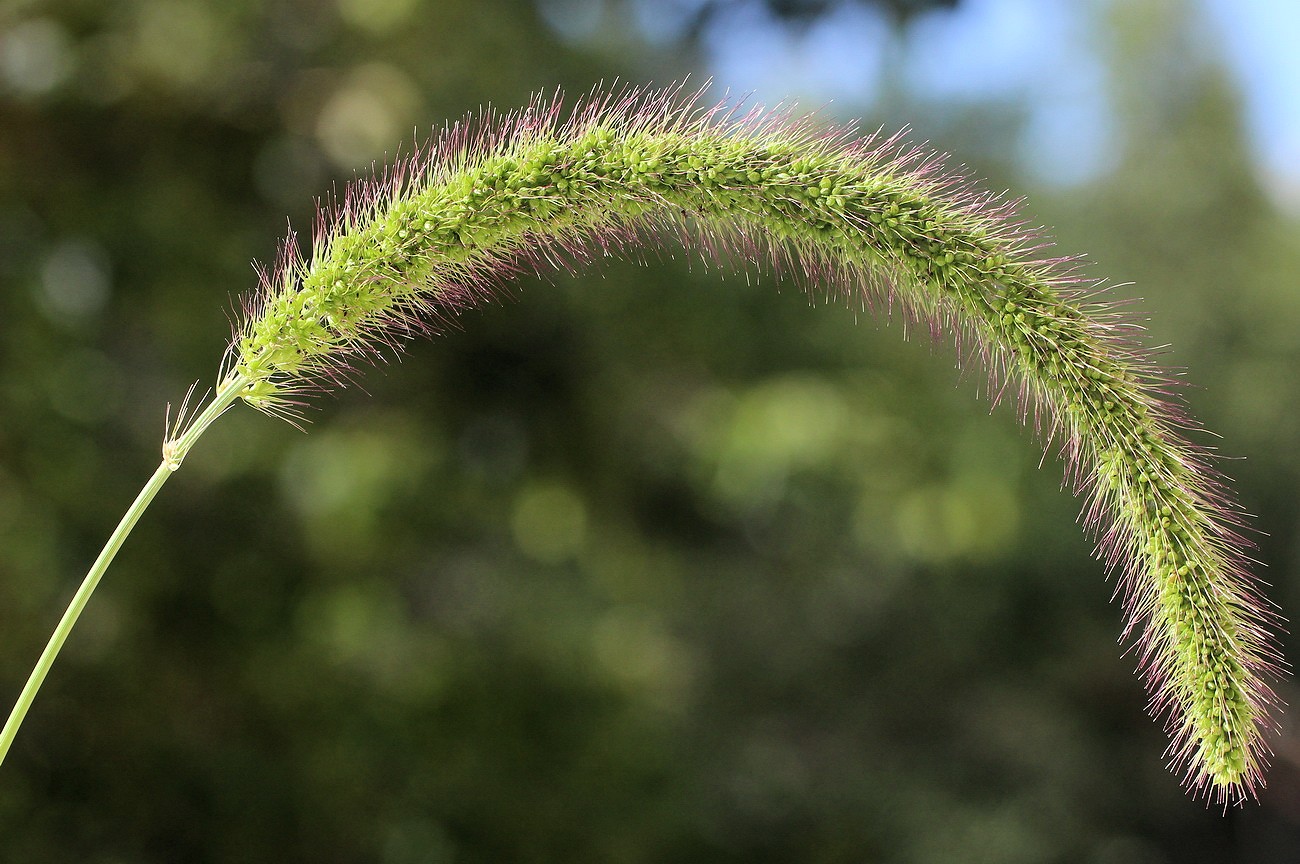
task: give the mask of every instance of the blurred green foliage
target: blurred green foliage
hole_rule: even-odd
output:
[[[0,775],[0,855],[9,861],[638,862],[1284,861],[1300,817],[1289,735],[1264,804],[1224,818],[1185,798],[1161,764],[1162,734],[1142,714],[1143,693],[1115,642],[1120,618],[1051,458],[1045,466],[1007,404],[985,417],[982,370],[954,373],[955,354],[877,310],[812,308],[793,279],[740,277],[673,250],[533,284],[377,370],[312,414],[310,435],[241,409],[211,431],[131,539],[54,670]],[[699,64],[692,46],[558,38],[525,0],[119,0],[0,4],[0,693],[16,694],[73,585],[157,459],[165,406],[195,378],[213,379],[239,296],[255,284],[249,260],[271,258],[285,218],[310,227],[313,197],[414,141],[411,133],[488,103],[510,107],[556,84],[581,93],[599,79],[672,80]],[[917,123],[996,186],[1031,192],[1030,218],[1053,224],[1063,251],[1092,251],[1098,273],[1137,282],[1153,345],[1171,341],[1196,386],[1185,398],[1223,443],[1246,508],[1258,514],[1260,553],[1282,608],[1296,608],[1300,417],[1300,230],[1259,190],[1240,137],[1235,93],[1214,64],[1188,62],[1178,4],[1138,3],[1097,14],[1124,140],[1115,170],[1084,188],[1034,190],[1004,154],[1015,132],[1016,108],[912,105],[901,95],[865,125]]]

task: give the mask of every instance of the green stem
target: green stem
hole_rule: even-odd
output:
[[[48,673],[76,622],[115,556],[138,521],[172,473],[178,468],[189,450],[202,434],[238,397],[249,381],[241,375],[231,374],[224,379],[218,392],[207,406],[181,433],[165,442],[163,460],[127,510],[74,595],[30,675],[9,716],[0,735],[0,764],[2,764],[23,721]]]

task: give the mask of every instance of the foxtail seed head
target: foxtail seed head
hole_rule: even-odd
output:
[[[1171,740],[1169,753],[1191,789],[1224,802],[1258,794],[1269,754],[1264,738],[1277,702],[1268,682],[1278,676],[1277,618],[1248,572],[1239,510],[1202,452],[1179,434],[1189,423],[1167,397],[1172,383],[1129,338],[1132,328],[1099,298],[1100,284],[1080,277],[1070,259],[1042,257],[1043,239],[1018,220],[1014,204],[976,191],[923,150],[845,129],[824,129],[782,113],[706,107],[680,89],[592,95],[565,115],[558,99],[538,99],[521,112],[462,121],[378,176],[350,185],[342,202],[322,210],[309,258],[301,256],[291,237],[248,308],[227,360],[230,374],[244,378],[243,399],[262,410],[293,413],[304,390],[344,380],[355,362],[438,324],[491,296],[515,273],[580,264],[623,247],[674,238],[711,256],[802,271],[808,282],[866,301],[882,300],[973,347],[997,382],[1018,381],[1023,412],[1032,412],[1047,443],[1059,441],[1076,489],[1088,493],[1087,524],[1100,535],[1099,554],[1119,573],[1128,633],[1138,635],[1141,669],[1154,713],[1164,718]]]

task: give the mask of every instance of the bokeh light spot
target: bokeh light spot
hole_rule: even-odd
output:
[[[564,486],[546,484],[526,488],[515,502],[511,524],[516,543],[525,554],[544,563],[558,563],[572,557],[581,550],[586,537],[587,515],[585,506],[576,494]]]
[[[0,79],[9,90],[23,96],[40,96],[52,90],[68,78],[75,66],[75,56],[68,35],[61,25],[49,19],[40,18],[21,23],[0,36]]]

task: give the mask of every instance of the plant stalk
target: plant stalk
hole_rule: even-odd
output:
[[[18,698],[0,734],[0,764],[2,764],[22,723],[49,671],[78,619],[118,551],[166,481],[179,467],[188,451],[203,433],[239,396],[249,381],[239,374],[229,374],[212,400],[183,430],[163,443],[164,458],[137,496],[106,543],[65,610]]]

